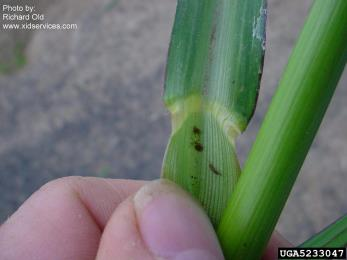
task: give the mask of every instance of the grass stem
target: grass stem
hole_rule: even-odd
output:
[[[347,0],[315,0],[279,85],[248,158],[238,183],[225,211],[218,229],[218,233],[226,259],[252,259],[259,259],[272,233],[298,174],[318,129],[346,63],[347,53]]]

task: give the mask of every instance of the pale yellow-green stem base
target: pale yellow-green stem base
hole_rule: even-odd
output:
[[[207,212],[213,224],[217,226],[223,211],[237,182],[240,172],[239,162],[236,156],[235,145],[234,141],[240,131],[235,122],[235,118],[225,109],[215,104],[209,103],[196,96],[193,96],[181,102],[177,102],[169,108],[172,114],[172,126],[173,128],[165,156],[162,173],[163,177],[171,180],[182,186],[196,198],[198,199]]]

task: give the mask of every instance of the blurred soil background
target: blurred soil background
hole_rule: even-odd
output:
[[[172,0],[27,0],[28,4],[32,3],[46,15],[46,23],[76,23],[79,29],[68,31],[0,31],[0,222],[5,221],[31,193],[50,180],[68,175],[97,176],[101,177],[150,179],[159,178],[162,158],[170,132],[170,118],[161,101],[168,43],[175,12],[176,1]],[[347,212],[347,73],[345,72],[326,116],[279,222],[278,229],[295,244],[301,242],[343,214]],[[238,150],[243,163],[256,134],[310,6],[310,0],[269,0],[267,50],[263,80],[256,113],[247,131],[238,139]],[[2,0],[15,4],[23,3],[19,0]]]

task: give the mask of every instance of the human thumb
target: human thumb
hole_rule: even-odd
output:
[[[124,202],[118,207],[109,221],[103,233],[97,257],[98,260],[121,259],[137,259],[141,260],[152,259],[195,260],[220,260],[224,259],[223,255],[213,228],[208,218],[200,206],[183,190],[171,182],[164,180],[158,180],[144,186],[131,198]]]

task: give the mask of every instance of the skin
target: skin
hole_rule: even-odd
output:
[[[37,191],[0,227],[0,259],[6,260],[29,259],[27,260],[42,259],[59,260],[64,259],[85,260],[126,259],[223,259],[219,244],[212,227],[200,206],[186,193],[174,184],[167,181],[156,181],[152,182],[79,177],[67,177],[50,182]],[[278,246],[291,246],[275,232],[262,259],[276,259]]]

